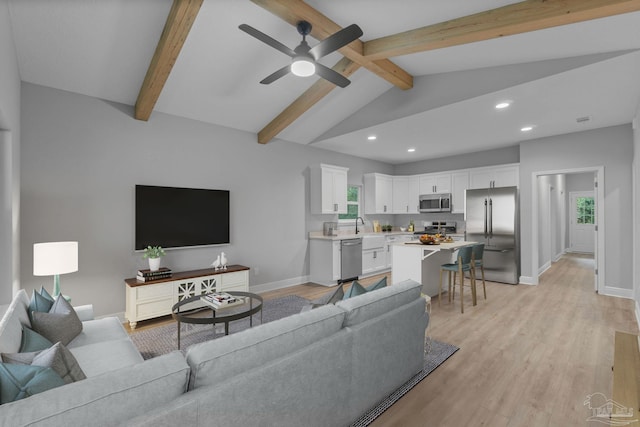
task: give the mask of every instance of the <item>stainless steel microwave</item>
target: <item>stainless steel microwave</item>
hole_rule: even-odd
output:
[[[443,193],[439,194],[427,194],[419,196],[419,210],[421,213],[434,212],[451,212],[451,193]]]

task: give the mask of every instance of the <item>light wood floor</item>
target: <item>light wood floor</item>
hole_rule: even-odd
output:
[[[593,260],[586,256],[566,255],[541,276],[539,286],[509,285],[487,282],[488,299],[483,301],[480,287],[477,306],[472,307],[470,292],[465,292],[465,313],[461,315],[458,300],[450,305],[444,297],[442,306],[438,305],[437,297],[432,300],[432,317],[429,334],[435,339],[456,345],[461,349],[376,420],[372,426],[493,426],[594,426],[598,424],[585,421],[592,413],[583,403],[589,394],[600,392],[611,398],[614,339],[615,330],[638,334],[633,301],[594,293]],[[304,284],[262,294],[265,299],[294,294],[313,299],[329,290],[323,286]],[[154,322],[140,322],[138,328],[152,327],[171,320],[161,320]],[[373,283],[380,275],[360,281],[364,284]]]

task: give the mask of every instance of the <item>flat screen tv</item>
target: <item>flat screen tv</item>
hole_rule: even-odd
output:
[[[230,225],[229,191],[223,190],[183,188],[140,185],[135,185],[135,250],[141,250],[149,246],[159,245],[165,248],[187,247],[226,244],[230,243],[229,231]]]

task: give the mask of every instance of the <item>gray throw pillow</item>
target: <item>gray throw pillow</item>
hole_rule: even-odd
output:
[[[334,304],[339,301],[343,299],[344,293],[342,285],[338,285],[336,289],[327,293],[321,297],[311,301],[310,304],[305,305],[300,312],[308,311],[315,308],[329,304]]]
[[[82,324],[75,311],[66,299],[59,295],[56,299],[49,313],[32,312],[32,326],[37,332],[52,342],[61,342],[66,345],[82,332]]]
[[[2,353],[2,361],[6,363],[39,366],[52,368],[67,384],[87,378],[73,355],[61,342],[58,342],[51,347],[39,352],[15,353]]]

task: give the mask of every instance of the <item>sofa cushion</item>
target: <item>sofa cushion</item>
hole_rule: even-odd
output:
[[[77,361],[70,351],[61,343],[58,342],[50,348],[37,352],[2,354],[2,361],[6,363],[22,364],[35,366],[50,367],[68,384],[86,378]]]
[[[82,332],[71,341],[67,346],[69,349],[107,341],[125,339],[129,337],[122,324],[117,317],[106,317],[104,318],[86,321],[82,323],[83,328]]]
[[[344,327],[351,326],[381,315],[410,302],[420,297],[422,286],[421,284],[412,280],[407,280],[400,283],[381,289],[352,298],[338,302],[336,306],[346,311],[345,322]]]
[[[25,291],[22,288],[13,298],[3,317],[0,321],[0,352],[13,353],[19,351],[22,340],[22,325],[31,326],[27,310],[29,299]]]
[[[290,354],[340,330],[344,319],[344,313],[334,305],[326,305],[319,308],[287,317],[248,329],[238,333],[191,346],[186,353],[187,362],[191,367],[190,389],[213,385],[246,371]]]
[[[141,363],[144,360],[131,340],[127,339],[104,341],[78,347],[69,347],[69,349],[76,359],[87,377],[92,377]]]
[[[34,427],[79,426],[89,426],[100,425],[101,427],[120,426],[127,420],[146,413],[152,413],[175,400],[184,393],[189,369],[181,353],[176,351],[126,368],[89,378],[32,396],[28,399],[2,405],[2,418],[11,421],[11,425],[21,426],[26,425]]]
[[[43,336],[24,325],[22,327],[22,337],[19,352],[31,352],[40,351],[50,347],[54,344]]]
[[[65,384],[61,377],[53,369],[44,367],[4,363],[0,363],[0,404],[4,404],[25,398]]]
[[[61,342],[66,345],[74,339],[82,330],[83,326],[73,308],[63,296],[59,294],[48,313],[32,312],[31,317],[33,329],[48,339],[53,342]]]

